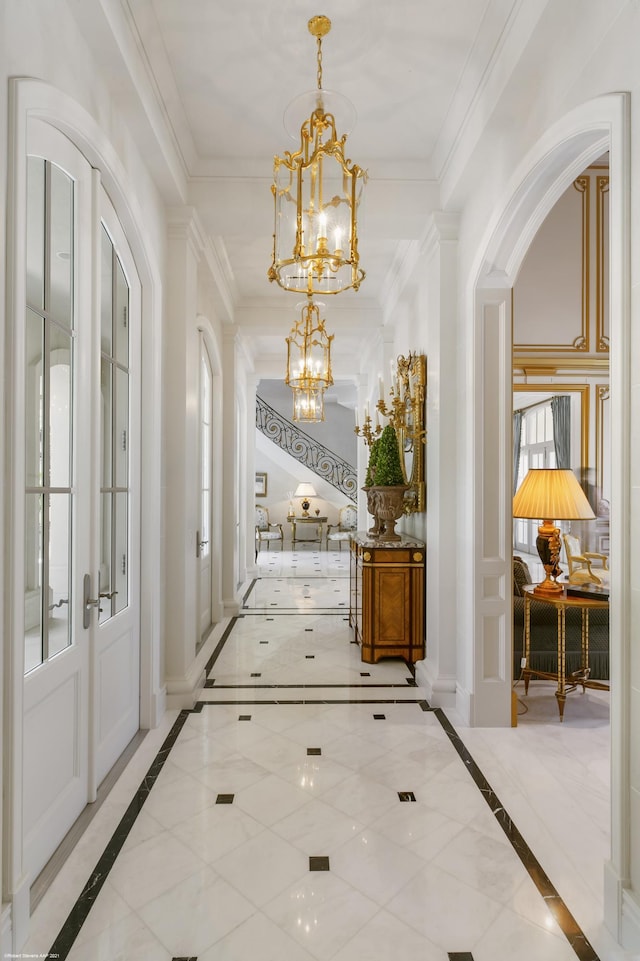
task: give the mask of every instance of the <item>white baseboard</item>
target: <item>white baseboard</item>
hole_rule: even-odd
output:
[[[611,862],[606,862],[604,868],[604,919],[606,927],[616,941],[626,950],[633,952],[635,956],[640,950],[640,905],[629,889],[628,884],[620,878]]]
[[[12,917],[12,906],[8,903],[3,903],[0,909],[0,958],[9,958],[14,952],[13,942]]]
[[[167,691],[165,685],[161,689],[153,694],[151,700],[151,715],[150,719],[151,727],[154,728],[158,727],[167,709]]]
[[[236,617],[240,612],[242,608],[242,602],[238,598],[234,597],[232,598],[224,599],[223,603],[224,609],[224,617]]]
[[[206,678],[205,670],[201,668],[183,678],[166,678],[166,709],[192,710],[197,701],[199,692],[204,685]]]
[[[14,890],[12,902],[2,905],[2,921],[0,931],[0,936],[2,940],[2,958],[9,957],[13,954],[19,956],[21,949],[29,937],[30,917],[30,879],[24,876],[19,886]],[[9,942],[5,949],[5,939]]]
[[[456,707],[456,681],[454,677],[444,676],[437,676],[431,664],[426,659],[416,663],[415,680],[419,687],[425,690],[427,699],[432,707],[439,707],[452,709]]]
[[[626,950],[631,951],[636,955],[640,950],[640,905],[629,889],[624,889],[622,893],[622,903],[621,926],[619,941]]]

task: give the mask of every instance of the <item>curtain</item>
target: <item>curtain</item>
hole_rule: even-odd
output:
[[[521,438],[521,431],[523,414],[521,410],[513,412],[513,494],[516,492],[518,476],[520,460]]]
[[[570,443],[571,437],[571,402],[569,396],[554,396],[551,400],[551,406],[553,422],[554,443],[556,455],[556,464],[558,468],[567,469],[571,468],[571,447]]]

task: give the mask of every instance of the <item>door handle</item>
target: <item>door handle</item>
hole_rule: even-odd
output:
[[[90,574],[85,574],[83,581],[83,625],[84,629],[88,629],[90,625],[92,609],[96,607],[101,611],[100,604],[100,597],[93,599],[90,597],[91,589],[91,578]]]
[[[196,557],[198,558],[200,557],[202,548],[207,544],[208,544],[208,540],[200,540],[200,533],[199,529],[196,533]]]

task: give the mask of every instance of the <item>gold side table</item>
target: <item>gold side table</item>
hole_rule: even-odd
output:
[[[526,693],[528,693],[529,680],[533,676],[557,681],[556,695],[561,722],[563,718],[566,695],[581,685],[583,689],[610,690],[609,684],[590,678],[589,657],[589,611],[596,609],[609,609],[609,599],[567,596],[566,587],[556,596],[535,594],[535,585],[525,585],[523,589],[524,597],[524,649],[525,665],[523,672]],[[529,667],[531,632],[531,604],[532,600],[553,606],[557,612],[557,673],[545,672]],[[566,675],[566,612],[567,608],[578,608],[582,611],[581,630],[581,666],[579,670]]]
[[[291,525],[292,541],[292,546],[295,546],[297,540],[308,543],[322,543],[323,535],[323,529],[327,522],[328,516],[321,516],[311,515],[307,517],[294,517],[288,518]],[[300,538],[297,538],[297,534],[296,529],[298,525],[315,525],[315,537],[311,531],[312,536]]]

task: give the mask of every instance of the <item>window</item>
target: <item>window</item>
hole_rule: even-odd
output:
[[[521,427],[521,442],[517,486],[518,488],[530,468],[556,468],[556,460],[551,402],[547,400],[523,411]],[[536,543],[539,521],[519,518],[514,520],[514,545],[517,550],[537,554]]]

